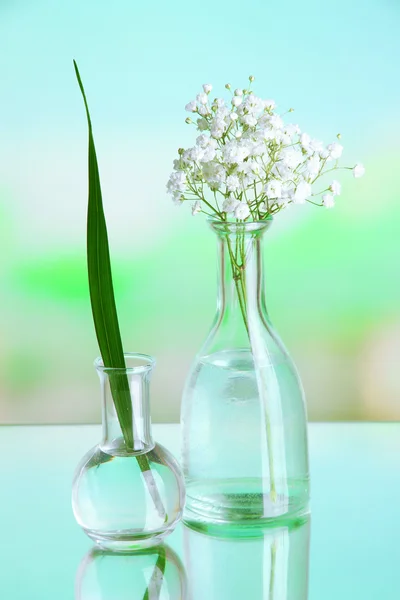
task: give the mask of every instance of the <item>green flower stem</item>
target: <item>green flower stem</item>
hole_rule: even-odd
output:
[[[233,280],[234,280],[240,308],[250,344],[256,369],[257,369],[257,351],[254,351],[251,336],[251,330],[248,319],[247,312],[246,283],[246,258],[244,232],[236,237],[236,257],[240,254],[240,266],[235,256],[232,249],[231,239],[227,238],[227,245],[230,258]],[[264,398],[264,391],[265,386],[258,390],[263,401],[266,429],[270,483],[270,495],[271,501],[275,503],[277,499],[277,495],[272,438],[272,430],[266,398]]]
[[[271,561],[270,582],[269,589],[268,600],[273,600],[274,598],[275,577],[276,565],[276,560],[277,548],[276,541],[275,539],[271,547]]]
[[[249,336],[249,332],[247,320],[247,315],[246,311],[244,294],[243,283],[241,277],[240,270],[236,262],[235,258],[233,254],[231,242],[228,236],[227,240],[227,244],[231,263],[232,273],[233,280],[234,280],[239,302],[240,307],[245,327]]]

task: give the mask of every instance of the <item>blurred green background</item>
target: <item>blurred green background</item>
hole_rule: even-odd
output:
[[[159,359],[153,382],[152,409],[153,421],[177,421],[184,377],[211,324],[215,305],[215,241],[202,217],[192,218],[187,207],[175,208],[164,191],[177,147],[191,144],[195,131],[184,123],[184,107],[206,81],[212,83],[216,93],[228,81],[235,87],[245,87],[249,73],[256,75],[255,90],[259,96],[274,98],[283,112],[293,105],[300,128],[328,143],[341,131],[345,164],[364,163],[368,171],[363,179],[354,181],[348,172],[341,177],[344,190],[333,212],[310,207],[280,213],[270,231],[266,246],[268,301],[270,315],[297,364],[305,386],[311,420],[399,419],[400,285],[399,119],[400,85],[398,76],[400,5],[396,0],[343,0],[322,4],[316,0],[253,1],[155,2],[79,0],[1,0],[0,11],[0,423],[92,422],[100,420],[99,386],[92,362],[98,352],[91,316],[86,269],[87,134],[84,112],[72,65],[72,57],[78,61],[91,108],[100,168],[124,348],[153,354]]]

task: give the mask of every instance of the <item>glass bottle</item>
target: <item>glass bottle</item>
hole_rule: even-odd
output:
[[[102,547],[111,550],[124,551],[156,544],[172,531],[181,517],[185,495],[181,471],[175,459],[165,448],[152,440],[149,395],[150,376],[155,363],[152,357],[139,354],[125,354],[126,368],[105,368],[100,357],[94,362],[101,383],[103,434],[101,442],[88,452],[76,469],[73,483],[72,502],[75,518],[86,534]],[[116,390],[125,390],[124,403],[124,429],[128,419],[130,425],[132,444],[128,445],[120,424],[122,416],[117,414],[114,399]]]
[[[188,598],[186,573],[181,561],[177,555],[169,546],[161,544],[155,547],[139,550],[129,553],[121,553],[102,550],[98,548],[94,548],[84,557],[77,571],[75,590],[75,600],[166,600],[184,600]]]
[[[264,286],[263,245],[264,236],[273,219],[259,222],[223,222],[210,219],[210,225],[217,236],[218,250],[218,281],[217,312],[209,334],[190,371],[184,390],[181,417],[183,439],[182,456],[187,496],[184,520],[206,529],[213,523],[260,524],[278,519],[292,519],[308,511],[309,479],[306,411],[303,390],[295,367],[272,325],[267,312]]]

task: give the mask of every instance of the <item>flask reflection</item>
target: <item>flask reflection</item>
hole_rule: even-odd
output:
[[[120,553],[102,550],[98,548],[91,549],[83,559],[78,569],[76,579],[75,600],[184,600],[188,599],[186,573],[181,561],[175,552],[168,545],[161,545],[149,549],[127,553]]]

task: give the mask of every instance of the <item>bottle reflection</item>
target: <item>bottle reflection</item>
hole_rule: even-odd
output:
[[[187,600],[187,584],[185,570],[179,558],[171,548],[165,545],[161,545],[141,551],[137,551],[130,553],[117,553],[94,548],[84,557],[78,569],[76,583],[75,600]]]
[[[218,537],[192,530],[186,526],[184,530],[185,562],[188,574],[191,600],[308,600],[308,575],[310,524],[310,517],[305,518],[290,525],[258,530],[258,533],[249,530],[249,536],[229,537],[229,529],[221,530]]]

